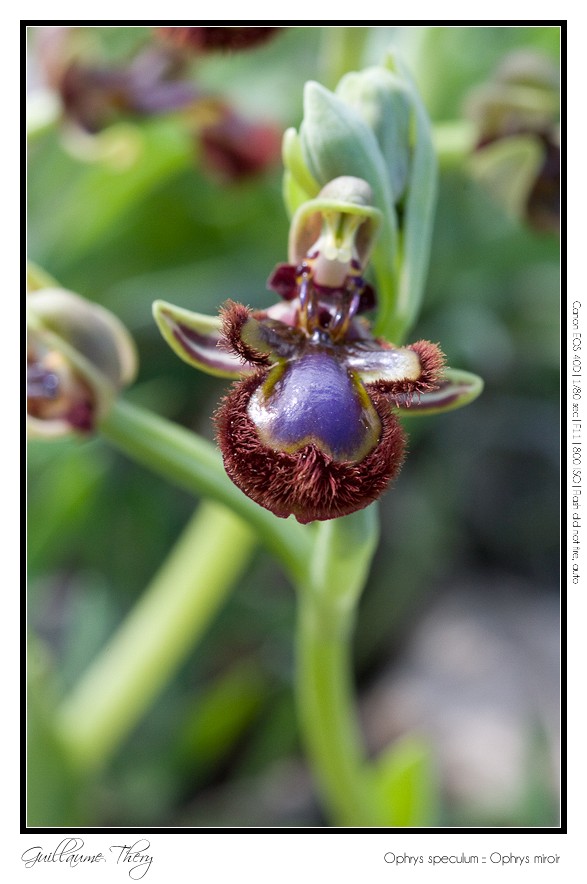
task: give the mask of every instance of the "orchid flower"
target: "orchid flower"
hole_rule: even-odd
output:
[[[182,359],[205,372],[238,380],[215,414],[216,433],[227,474],[244,493],[279,517],[294,516],[301,523],[335,518],[358,511],[379,497],[398,473],[404,458],[405,435],[397,416],[400,412],[438,411],[464,404],[481,391],[473,376],[444,374],[445,358],[438,345],[422,339],[403,348],[373,334],[370,322],[362,315],[375,306],[376,293],[364,276],[381,222],[381,212],[373,206],[371,187],[362,179],[344,175],[324,186],[316,199],[304,203],[292,220],[288,263],[275,267],[267,286],[281,295],[282,301],[266,310],[254,310],[229,299],[216,318],[202,316],[158,300],[153,313],[165,339]]]

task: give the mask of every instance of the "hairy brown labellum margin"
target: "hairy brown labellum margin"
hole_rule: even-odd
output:
[[[337,462],[313,444],[308,444],[294,453],[273,450],[260,442],[257,429],[246,412],[251,396],[267,375],[262,368],[257,374],[235,384],[214,415],[218,443],[222,453],[227,474],[236,485],[254,501],[282,518],[292,515],[302,524],[344,516],[367,506],[379,497],[398,473],[404,460],[405,435],[397,419],[390,409],[389,397],[375,390],[369,390],[370,398],[381,420],[382,430],[378,445],[359,463]]]

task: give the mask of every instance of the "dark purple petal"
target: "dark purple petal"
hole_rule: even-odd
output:
[[[297,297],[298,293],[297,270],[296,266],[284,263],[276,266],[269,278],[267,282],[267,287],[280,295],[285,300],[291,300]]]
[[[185,359],[191,363],[197,363],[199,367],[220,373],[241,374],[244,368],[241,362],[232,355],[217,348],[220,338],[219,334],[204,335],[187,326],[177,322],[173,328],[173,335],[179,347],[184,351]]]

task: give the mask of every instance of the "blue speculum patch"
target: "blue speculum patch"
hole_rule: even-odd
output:
[[[378,416],[361,381],[334,352],[318,347],[291,361],[275,365],[264,382],[254,393],[249,404],[248,413],[258,430],[261,441],[273,449],[293,452],[311,442],[337,461],[360,461],[377,445],[382,427]]]

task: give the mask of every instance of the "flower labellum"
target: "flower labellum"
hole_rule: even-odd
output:
[[[398,472],[404,458],[405,436],[392,408],[396,397],[434,388],[444,359],[436,346],[424,341],[407,348],[393,348],[369,338],[342,337],[336,334],[338,312],[322,312],[315,321],[298,328],[243,311],[242,305],[228,304],[224,314],[224,343],[259,368],[253,375],[237,383],[215,415],[218,440],[228,475],[248,496],[280,517],[295,516],[301,523],[338,517],[361,509],[380,496]],[[250,341],[265,347],[265,352],[252,348]]]

